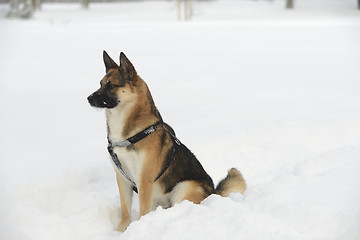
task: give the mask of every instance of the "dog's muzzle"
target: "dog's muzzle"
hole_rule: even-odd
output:
[[[88,101],[92,107],[101,108],[114,108],[118,105],[119,101],[116,96],[115,94],[108,94],[100,90],[99,90],[95,92],[88,97]]]
[[[99,107],[97,103],[98,103],[99,96],[100,94],[97,92],[95,92],[91,94],[87,99],[89,103],[92,107]],[[97,94],[98,96],[96,96]]]

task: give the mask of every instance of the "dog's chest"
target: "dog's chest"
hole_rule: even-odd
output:
[[[127,149],[127,148],[120,147],[116,147],[114,150],[122,166],[125,171],[134,182],[138,185],[140,181],[140,176],[142,171],[142,167],[144,162],[144,158],[142,153],[138,151],[128,150]],[[116,166],[114,165],[116,170],[118,170]]]
[[[144,154],[139,150],[134,150],[130,148],[124,147],[115,147],[114,151],[118,157],[123,169],[135,183],[139,184],[143,164],[144,160]],[[125,139],[123,135],[123,131],[125,116],[124,112],[110,111],[107,114],[108,136],[109,140],[113,143],[120,142],[124,141]],[[113,164],[116,170],[118,170],[115,164]]]

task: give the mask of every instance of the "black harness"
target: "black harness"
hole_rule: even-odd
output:
[[[157,130],[161,126],[171,137],[174,143],[171,150],[171,155],[168,159],[163,169],[155,179],[154,182],[158,180],[165,172],[174,160],[175,156],[176,149],[176,145],[180,146],[182,144],[177,137],[170,131],[165,127],[163,122],[157,122],[142,131],[131,137],[121,142],[112,143],[108,136],[108,151],[114,163],[118,169],[121,174],[133,185],[133,189],[137,194],[138,192],[136,184],[126,172],[123,168],[121,163],[118,158],[117,154],[114,151],[114,147],[127,147],[138,142],[151,134]]]

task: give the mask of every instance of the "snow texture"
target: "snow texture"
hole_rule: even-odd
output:
[[[8,5],[0,4],[0,240],[51,240],[172,239],[263,239],[359,240],[360,233],[360,15],[354,0],[295,0],[295,10],[284,10],[285,1],[225,1],[195,2],[193,22],[177,22],[175,1],[124,2],[107,4],[91,3],[89,10],[81,10],[79,4],[44,4],[42,12],[37,12],[32,20],[5,19]],[[132,212],[133,222],[123,234],[115,231],[120,219],[120,203],[113,169],[106,148],[107,144],[104,113],[91,108],[85,98],[96,89],[104,73],[101,50],[106,50],[116,60],[121,50],[125,52],[143,79],[148,83],[156,103],[165,121],[175,128],[178,138],[193,151],[216,183],[225,176],[228,168],[235,167],[242,172],[248,184],[245,194],[232,194],[227,199],[212,194],[198,206],[186,201],[168,209],[157,209],[138,220],[139,205],[135,194]]]

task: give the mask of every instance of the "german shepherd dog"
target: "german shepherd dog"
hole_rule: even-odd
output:
[[[240,172],[234,168],[230,169],[227,176],[215,188],[212,179],[205,171],[201,164],[189,149],[177,139],[173,130],[169,125],[165,123],[155,105],[147,84],[140,78],[132,64],[124,53],[120,53],[120,66],[115,63],[104,50],[103,55],[106,72],[100,83],[101,87],[87,98],[92,107],[105,109],[109,145],[108,149],[114,164],[121,203],[121,220],[118,230],[123,232],[129,226],[131,219],[130,215],[133,191],[137,191],[139,195],[139,218],[158,206],[166,208],[185,200],[198,204],[211,194],[218,194],[222,196],[227,196],[232,192],[244,193],[246,189],[246,183]]]

